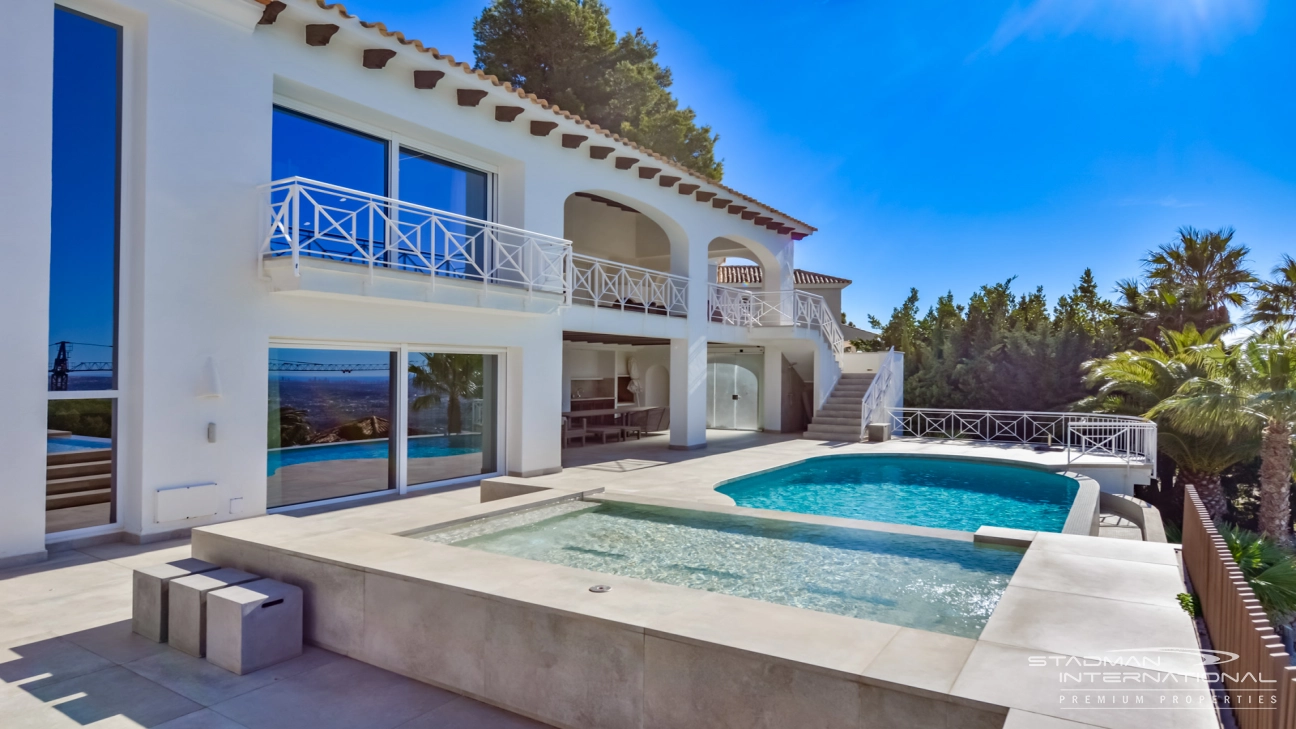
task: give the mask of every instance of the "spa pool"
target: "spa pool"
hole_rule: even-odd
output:
[[[732,498],[737,506],[974,532],[983,525],[1039,531],[1062,532],[1080,485],[1072,478],[1030,468],[961,459],[946,459],[915,456],[847,455],[825,456],[725,482],[715,490]]]
[[[574,501],[487,519],[416,537],[451,545],[892,624],[974,638],[979,635],[1024,554],[1024,550],[975,544],[969,540],[944,539],[687,510],[623,504]]]

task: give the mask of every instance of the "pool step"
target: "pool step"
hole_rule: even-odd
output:
[[[46,510],[52,510],[111,502],[111,488],[103,488],[95,490],[47,496],[46,505]]]
[[[108,448],[47,453],[47,466],[67,465],[92,461],[101,461],[111,459],[112,450]]]
[[[47,481],[84,476],[93,476],[112,473],[112,460],[95,460],[78,463],[73,463],[65,465],[47,465]]]
[[[62,494],[96,490],[94,489],[110,488],[112,480],[111,470],[105,474],[98,474],[68,478],[47,479],[47,495]]]

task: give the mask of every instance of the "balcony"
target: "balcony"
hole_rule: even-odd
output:
[[[819,333],[838,359],[843,355],[845,341],[839,325],[826,301],[819,295],[803,291],[760,291],[743,289],[710,283],[708,291],[708,317],[711,322],[745,327],[749,329],[760,327],[794,327]]]
[[[663,316],[687,317],[687,295],[689,283],[687,278],[649,269],[573,253],[572,300],[573,304]]]
[[[573,259],[569,242],[558,238],[301,178],[287,178],[263,187],[269,225],[262,240],[260,255],[263,273],[270,267],[283,268],[279,261],[290,262],[291,278],[302,278],[304,261],[326,262],[323,275],[335,277],[328,286],[346,293],[346,282],[337,283],[337,275],[357,272],[354,267],[364,267],[370,283],[381,273],[388,291],[404,291],[398,298],[453,299],[455,294],[497,292],[517,294],[528,300],[535,294],[543,294],[557,305],[571,304],[569,277]],[[425,287],[438,288],[452,288],[441,297],[428,297]],[[278,288],[312,288],[299,283],[275,280]],[[409,281],[421,281],[420,293],[410,291]],[[373,296],[372,286],[350,287]]]

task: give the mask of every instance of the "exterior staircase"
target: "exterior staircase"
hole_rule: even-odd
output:
[[[843,373],[823,407],[818,410],[803,437],[819,440],[859,442],[861,438],[861,411],[862,399],[875,377],[873,373]]]
[[[51,510],[111,502],[111,492],[113,467],[111,448],[47,454],[47,494],[46,509]]]

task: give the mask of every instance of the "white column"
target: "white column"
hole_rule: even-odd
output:
[[[690,327],[690,337],[671,339],[670,361],[670,448],[674,450],[688,450],[704,448],[706,444],[707,362],[707,344],[704,328],[699,336],[694,336],[693,327]]]
[[[562,347],[560,318],[556,316],[536,319],[537,330],[525,345],[509,347],[505,388],[506,426],[506,471],[508,475],[526,477],[555,473],[561,470],[561,421]]]
[[[762,426],[765,432],[782,432],[783,377],[784,371],[782,350],[767,346],[764,351],[762,391],[763,412],[762,419]]]
[[[47,358],[50,248],[52,112],[53,6],[49,2],[7,3],[5,23],[0,24],[0,66],[7,70],[0,77],[0,127],[6,131],[0,138],[0,213],[7,227],[0,243],[9,270],[0,289],[0,309],[9,313],[0,324],[4,353],[0,358],[0,472],[0,567],[44,559]]]

